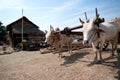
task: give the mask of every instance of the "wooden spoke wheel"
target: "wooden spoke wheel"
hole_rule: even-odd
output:
[[[109,41],[105,41],[103,45],[103,50],[104,50],[108,47],[109,43]]]
[[[104,50],[108,47],[109,43],[109,41],[105,41],[103,45],[102,51],[103,50]],[[98,49],[99,49],[100,45],[99,44],[95,47]]]
[[[22,49],[23,51],[23,45],[24,44],[20,43],[16,45],[17,50],[21,51]]]

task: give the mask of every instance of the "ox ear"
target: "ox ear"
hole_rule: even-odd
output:
[[[79,20],[81,23],[82,24],[84,24],[84,20],[83,22],[80,17]]]
[[[49,31],[45,30],[45,34],[47,34],[47,32]]]
[[[52,25],[50,25],[50,31],[54,31],[54,29]]]
[[[90,19],[88,19],[87,22],[88,24],[90,21]]]

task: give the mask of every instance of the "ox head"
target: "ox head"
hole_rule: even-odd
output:
[[[92,29],[93,31],[93,27],[92,22],[86,22],[82,21],[79,17],[79,19],[83,27],[82,29],[83,35],[83,44],[86,44],[91,43],[90,38],[90,37],[93,33]]]
[[[52,25],[50,25],[50,31],[47,32],[45,36],[46,37],[45,42],[50,45],[53,45],[56,40],[57,42],[60,38],[60,29],[58,28],[57,27],[54,31],[54,27],[53,29]]]
[[[51,24],[50,26],[50,31],[47,31],[47,32],[45,36],[45,41],[46,43],[51,45],[53,41],[54,32],[55,32],[53,27],[52,26]]]
[[[99,25],[99,14],[97,13],[97,9],[96,11],[96,19],[95,17],[92,21],[86,22],[85,22],[80,19],[79,19],[83,26],[82,30],[83,32],[83,39],[84,37],[83,42],[85,44],[90,44],[95,41],[99,38],[100,38],[100,33],[105,31],[101,29]]]

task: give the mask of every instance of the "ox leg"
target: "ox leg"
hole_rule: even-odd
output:
[[[67,47],[68,45],[68,49],[69,55],[71,53],[70,49],[70,45],[68,43]]]
[[[69,53],[71,56],[72,50],[72,45],[70,43],[68,46]]]
[[[59,53],[59,57],[62,58],[65,56],[62,56],[62,47],[64,46],[60,45]]]
[[[72,44],[70,44],[70,50],[72,54]]]
[[[102,43],[103,42],[99,43],[99,48],[98,48],[93,45],[93,47],[95,51],[96,54],[94,59],[94,63],[100,63],[104,62],[102,58]],[[99,56],[99,61],[98,59]],[[98,56],[98,54],[99,54],[99,55]]]
[[[62,55],[61,51],[62,47],[60,45],[59,53],[59,57],[62,57]]]
[[[101,41],[103,42],[100,42],[99,52],[99,56],[100,60],[99,63],[103,63],[104,61],[102,57],[102,53],[103,45],[105,41]]]
[[[111,42],[112,48],[112,53],[111,55],[113,58],[114,54],[114,49],[113,51],[114,47],[114,44],[112,40]]]
[[[92,46],[95,53],[95,57],[94,58],[93,63],[97,63],[98,61],[98,50],[92,42]]]
[[[100,49],[99,52],[100,61],[98,62],[103,63],[104,61],[102,57],[102,49]]]
[[[112,45],[112,52],[111,56],[115,56],[115,54],[114,54],[117,47],[116,45]]]
[[[59,57],[63,58],[62,57],[62,54],[60,49],[59,51]]]
[[[94,59],[93,63],[98,64],[104,62],[102,58],[102,50],[101,52],[98,48],[97,51],[94,53],[96,54]],[[98,54],[99,54],[99,55],[98,56]],[[99,58],[101,59],[98,59]]]
[[[97,50],[95,58],[96,61],[94,62],[98,64],[100,63],[103,63],[104,61],[102,57],[102,48],[98,49]],[[99,60],[98,58],[99,56]],[[99,55],[98,56],[98,54],[99,54]]]
[[[96,63],[98,62],[98,51],[95,52],[95,57],[93,62]]]
[[[117,49],[117,43],[118,39],[117,38],[119,37],[116,37],[112,42],[111,40],[112,48],[112,52],[111,56],[115,56],[115,54],[114,54]]]

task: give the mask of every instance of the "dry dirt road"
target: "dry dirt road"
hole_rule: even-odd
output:
[[[40,52],[38,51],[26,51],[14,52],[10,54],[0,54],[0,80],[119,80],[120,78],[120,64],[119,66],[120,60],[116,58],[118,57],[111,58],[110,55],[110,49],[107,49],[109,50],[103,52],[103,57],[105,61],[105,63],[101,64],[92,64],[92,62],[94,58],[95,55],[91,48],[83,48],[85,49],[76,50],[71,54],[67,54],[69,53],[65,52],[62,54],[66,56],[64,58],[60,58],[59,59],[58,54],[46,53],[48,54],[40,54]]]

